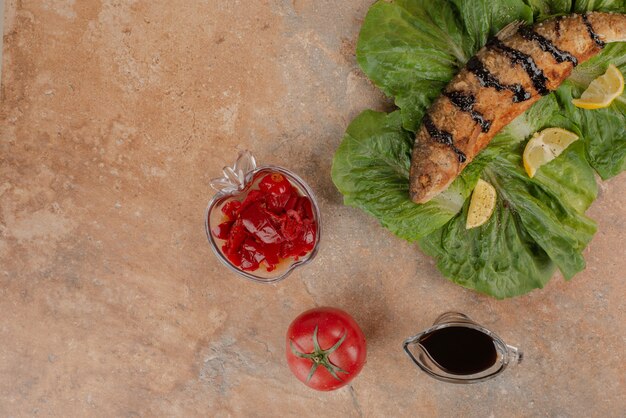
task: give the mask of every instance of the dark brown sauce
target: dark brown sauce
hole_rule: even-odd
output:
[[[585,24],[587,31],[591,38],[596,44],[598,46],[603,49],[606,44],[603,41],[599,39],[598,35],[594,32],[593,28],[590,22],[589,22],[587,14],[583,14],[582,17],[583,23]]]
[[[529,26],[524,26],[519,29],[519,33],[524,39],[536,42],[542,50],[551,54],[558,63],[561,63],[567,61],[572,63],[574,67],[577,66],[578,62],[577,58],[568,52],[562,50],[557,47],[549,40],[536,32]],[[554,23],[558,25],[558,21]]]
[[[509,90],[513,93],[513,102],[517,103],[531,99],[531,94],[525,91],[520,84],[506,85],[502,85],[496,77],[487,70],[477,56],[473,56],[467,63],[466,66],[467,70],[471,72],[476,76],[483,87],[490,87],[494,88],[498,91]]]
[[[474,110],[473,107],[476,100],[474,96],[470,94],[466,94],[458,91],[451,91],[449,92],[444,92],[444,95],[457,107],[461,110],[465,112],[469,113],[473,120],[478,123],[481,127],[482,132],[487,133],[491,126],[491,121],[485,119],[482,114]]]
[[[558,39],[561,35],[561,21],[563,17],[564,16],[557,16],[555,19],[555,31]]]
[[[448,132],[440,130],[435,126],[432,120],[427,113],[424,117],[423,122],[429,134],[432,139],[438,142],[449,146],[453,151],[456,155],[459,162],[462,163],[466,161],[466,155],[454,145],[453,136]]]
[[[473,328],[458,326],[451,326],[434,331],[423,336],[419,341],[430,356],[443,370],[450,374],[465,375],[479,373],[493,366],[497,359],[497,352],[492,338],[486,334]]]
[[[531,56],[506,45],[496,37],[494,37],[488,42],[488,46],[502,52],[512,63],[520,65],[523,68],[530,78],[535,89],[541,95],[546,95],[550,93],[550,90],[546,88],[547,79],[541,69],[536,64]]]

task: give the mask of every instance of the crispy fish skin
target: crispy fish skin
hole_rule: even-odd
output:
[[[599,53],[606,43],[626,41],[626,14],[591,12],[584,15],[576,14],[553,18],[530,27],[521,27],[511,33],[501,34],[487,43],[451,81],[429,109],[417,134],[413,150],[410,172],[410,197],[416,203],[425,203],[446,189],[465,167],[491,140],[501,129],[526,110],[544,95],[556,89],[571,73],[574,67]]]

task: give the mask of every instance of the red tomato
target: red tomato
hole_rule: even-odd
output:
[[[328,307],[322,307],[307,311],[298,316],[291,324],[287,332],[286,343],[286,354],[288,365],[295,376],[301,381],[311,388],[322,391],[329,391],[342,387],[354,379],[361,370],[366,361],[366,342],[364,334],[353,318],[345,312],[339,309]]]

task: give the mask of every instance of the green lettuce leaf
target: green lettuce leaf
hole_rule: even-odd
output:
[[[471,230],[465,230],[468,202],[463,211],[442,228],[419,241],[424,252],[434,257],[441,272],[456,283],[499,298],[516,296],[545,285],[557,266],[566,278],[570,278],[586,266],[581,253],[595,232],[596,226],[584,213],[596,196],[597,190],[593,170],[586,161],[583,142],[574,143],[556,159],[540,168],[534,178],[529,178],[523,168],[521,157],[528,134],[553,125],[572,129],[570,121],[558,115],[559,109],[553,97],[546,97],[501,132],[481,155],[491,157],[480,175],[497,190],[497,204],[494,213],[487,223]]]
[[[332,170],[333,181],[344,196],[345,204],[358,207],[374,216],[387,228],[397,235],[409,241],[418,240],[424,251],[435,258],[442,273],[457,283],[497,297],[510,297],[525,293],[546,283],[557,266],[567,279],[584,268],[583,250],[595,231],[595,224],[583,214],[597,195],[593,170],[586,161],[583,141],[575,143],[556,159],[540,168],[532,180],[524,171],[521,156],[526,140],[535,132],[549,126],[556,126],[576,130],[571,121],[559,115],[560,109],[554,97],[549,95],[507,126],[467,168],[448,190],[426,204],[417,205],[410,201],[408,194],[410,158],[414,134],[402,129],[399,111],[388,114],[366,110],[352,122],[334,158]],[[467,199],[479,176],[493,184],[498,194],[497,210],[487,224],[469,231],[465,230]]]
[[[571,12],[580,13],[591,11],[596,11],[619,12],[623,13],[626,8],[626,0],[525,0],[528,5],[532,8],[535,19],[542,20],[550,16],[566,14]]]
[[[609,44],[604,51],[600,54],[576,68],[569,79],[558,89],[556,93],[565,115],[579,127],[586,145],[587,159],[603,179],[608,179],[618,174],[626,169],[626,91],[614,101],[609,108],[590,110],[576,108],[571,102],[573,98],[578,98],[593,79],[603,74],[610,63],[617,66],[623,74],[626,74],[626,43]]]
[[[464,26],[464,32],[471,41],[470,48],[467,50],[468,58],[472,56],[487,42],[488,38],[494,36],[504,27],[508,24],[514,21],[520,21],[531,22],[533,17],[532,13],[532,9],[521,0],[503,0],[499,1],[487,0],[452,0],[460,16],[460,20]],[[436,2],[431,2],[431,7],[436,7]],[[468,60],[464,60],[463,64]]]
[[[598,11],[617,12],[624,13],[626,9],[626,2],[623,0],[575,0],[573,10],[573,12],[579,13],[583,13],[589,11]]]
[[[508,158],[500,154],[488,165],[482,176],[496,188],[498,196],[495,212],[487,223],[477,228],[465,230],[468,202],[463,211],[443,227],[420,241],[420,246],[424,252],[434,257],[441,272],[453,281],[461,285],[498,298],[513,297],[544,286],[557,266],[566,278],[570,278],[586,266],[581,253],[595,232],[596,224],[578,209],[586,208],[595,197],[596,189],[592,170],[585,161],[582,143],[572,146],[558,158],[540,169],[540,173],[533,179],[528,178],[521,166],[520,158],[514,154],[508,154]],[[561,187],[572,173],[583,180],[580,185],[565,191]],[[579,206],[564,204],[564,196],[570,196]],[[582,184],[586,184],[591,188],[587,189]]]
[[[566,14],[570,12],[572,8],[572,0],[525,0],[532,9],[536,20],[542,20],[550,16],[562,14]]]
[[[401,109],[404,128],[415,132],[425,111],[447,83],[465,63],[486,41],[489,36],[494,34],[512,20],[532,20],[532,10],[521,0],[502,0],[498,1],[480,0],[465,1],[397,0],[393,2],[378,1],[369,10],[360,32],[357,48],[357,60],[361,68],[370,79],[389,96],[394,97],[396,105]]]
[[[551,164],[553,176],[549,176],[544,169],[543,178],[547,177],[549,181],[545,183],[542,178],[530,179],[522,168],[521,157],[517,154],[499,154],[483,173],[483,177],[495,187],[499,195],[507,203],[506,208],[516,213],[528,234],[538,243],[557,265],[565,277],[569,279],[576,273],[583,270],[585,266],[582,252],[595,232],[595,223],[579,212],[569,201],[559,199],[564,193],[551,187],[571,180],[564,176],[563,172],[576,173],[584,173],[593,180],[593,172],[586,161],[581,146],[573,146],[559,158],[558,163]],[[575,196],[577,200],[585,201],[587,192]],[[596,197],[594,192],[588,201],[591,202]],[[595,192],[595,182],[592,188]],[[568,192],[575,193],[574,189]]]
[[[395,234],[410,241],[417,241],[424,252],[434,257],[441,272],[456,283],[499,298],[515,296],[544,286],[557,267],[567,280],[584,268],[583,250],[595,232],[596,224],[584,214],[597,195],[594,170],[606,179],[625,170],[626,140],[625,132],[626,94],[619,98],[607,109],[587,110],[575,108],[570,101],[580,95],[592,80],[604,72],[609,63],[615,63],[626,74],[626,44],[612,44],[593,59],[577,67],[568,81],[553,94],[545,97],[511,123],[493,139],[488,148],[481,152],[444,194],[425,205],[412,204],[408,195],[408,177],[414,134],[426,109],[463,64],[498,30],[512,21],[540,19],[573,11],[602,10],[626,11],[625,0],[578,1],[574,0],[447,0],[397,0],[376,2],[370,9],[363,25],[357,48],[357,60],[363,70],[401,109],[389,114],[365,111],[351,123],[333,161],[332,176],[346,203],[370,213]],[[579,134],[580,138],[553,161],[541,167],[532,179],[525,174],[521,158],[526,142],[536,131],[556,125]],[[479,177],[489,181],[497,190],[496,210],[487,223],[471,230],[465,229],[469,195]]]
[[[376,217],[382,225],[400,237],[413,242],[447,223],[462,207],[464,202],[478,179],[478,171],[469,170],[461,176],[443,193],[424,205],[416,205],[409,198],[409,172],[411,153],[414,140],[413,134],[403,129],[401,125],[401,115],[398,111],[387,114],[367,110],[359,115],[350,125],[342,142],[334,157],[332,168],[332,177],[336,186],[344,196],[344,204],[358,207]]]
[[[547,254],[526,231],[519,218],[505,206],[504,201],[499,199],[491,219],[483,226],[469,230],[465,229],[466,216],[468,203],[465,206],[463,212],[437,231],[420,241],[420,246],[423,251],[437,260],[437,265],[442,274],[457,284],[500,299],[524,294],[536,288],[542,288],[550,279],[556,267]]]

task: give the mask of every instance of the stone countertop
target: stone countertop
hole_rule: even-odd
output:
[[[431,260],[413,246],[395,237],[363,212],[345,206],[329,175],[332,156],[349,121],[365,108],[386,109],[391,105],[368,81],[355,64],[355,40],[371,0],[182,1],[6,0],[0,138],[0,416],[335,416],[484,416],[617,417],[626,411],[626,272],[624,238],[626,231],[626,176],[602,183],[600,195],[588,214],[598,221],[598,231],[585,253],[588,268],[567,283],[558,274],[544,289],[501,302],[462,288],[441,277]],[[243,149],[251,149],[262,163],[283,165],[302,175],[317,193],[326,227],[319,255],[313,263],[277,285],[257,285],[233,276],[210,252],[203,226],[204,209],[212,193],[207,183]],[[496,379],[478,385],[460,386],[436,382],[414,368],[400,348],[404,338],[430,325],[446,309],[465,312],[525,351],[525,362]],[[286,367],[284,334],[290,321],[303,310],[322,305],[338,306],[352,313],[364,330],[369,342],[368,364],[350,386],[331,393],[314,392],[298,382]]]

